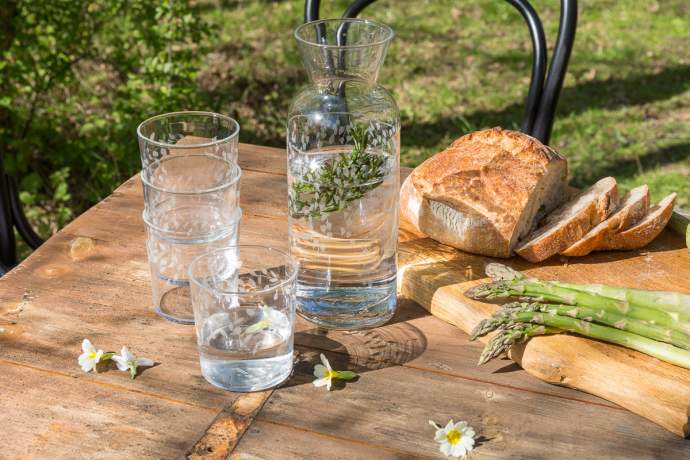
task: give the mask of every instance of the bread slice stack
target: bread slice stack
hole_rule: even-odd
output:
[[[618,202],[615,179],[609,177],[601,180],[571,201],[563,205],[546,219],[543,225],[530,235],[516,249],[517,254],[532,262],[540,262],[556,254],[567,256],[584,256],[593,251],[606,250],[629,250],[642,248],[655,239],[669,222],[677,194],[673,193],[661,200],[658,205],[651,208],[648,187],[643,185],[633,189]]]
[[[532,262],[538,262],[546,259],[565,250],[582,238],[595,226],[608,218],[618,204],[617,184],[613,177],[605,177],[591,187],[557,209],[546,218],[541,226],[525,238],[525,242],[521,243],[515,250],[518,255]]]

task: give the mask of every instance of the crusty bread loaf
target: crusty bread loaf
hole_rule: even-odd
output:
[[[671,216],[675,202],[676,197],[676,193],[672,193],[660,201],[658,205],[652,207],[644,218],[634,225],[634,226],[615,235],[602,244],[598,249],[603,250],[609,249],[618,250],[629,250],[642,248],[654,240],[663,230],[667,224]]]
[[[612,238],[616,238],[617,234],[631,227],[645,216],[649,209],[649,190],[647,185],[643,185],[633,189],[625,195],[620,204],[613,214],[607,219],[597,225],[593,228],[582,238],[565,250],[561,252],[562,255],[571,256],[583,256],[606,245]]]
[[[414,170],[401,188],[401,215],[420,231],[441,242],[465,251],[494,257],[509,257],[519,238],[531,231],[538,220],[559,205],[566,193],[567,167],[565,159],[555,151],[528,135],[499,128],[493,128],[465,135],[454,142],[450,147],[427,160]]]
[[[566,249],[579,240],[596,225],[604,220],[611,214],[618,204],[617,186],[614,178],[608,177],[601,180],[572,200],[563,205],[547,217],[542,226],[529,235],[525,239],[515,250],[520,256],[531,262],[540,262]]]

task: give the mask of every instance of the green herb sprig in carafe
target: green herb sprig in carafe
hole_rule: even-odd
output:
[[[308,171],[301,180],[293,182],[288,197],[290,215],[295,218],[310,217],[314,218],[326,213],[342,210],[351,202],[361,198],[369,191],[381,185],[384,175],[385,157],[365,152],[369,143],[369,134],[366,127],[362,125],[354,125],[350,132],[354,145],[351,152],[339,154],[338,158],[325,161],[318,169]]]

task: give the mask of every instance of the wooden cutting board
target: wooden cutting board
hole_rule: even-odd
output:
[[[582,283],[601,283],[613,285],[690,293],[690,258],[683,239],[667,230],[653,243],[642,250],[626,252],[599,252],[580,258],[553,258],[538,265],[531,264],[518,258],[496,259],[468,254],[415,234],[403,222],[399,258],[399,292],[404,297],[412,299],[436,316],[469,333],[478,322],[492,314],[497,305],[471,300],[463,295],[466,290],[488,280],[483,273],[486,263],[497,261],[539,278]],[[660,425],[685,438],[689,435],[690,402],[690,371],[625,348],[573,335],[560,334],[533,338],[525,344],[513,348],[511,358],[528,372],[544,381],[573,388],[593,394],[613,402]]]

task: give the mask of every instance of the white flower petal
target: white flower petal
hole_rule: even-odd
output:
[[[472,450],[474,446],[475,442],[475,440],[471,437],[467,436],[463,436],[460,441],[468,452]]]
[[[89,358],[89,353],[85,353],[81,355],[80,355],[78,359],[78,362],[81,368],[84,372],[88,372],[94,368],[95,364],[93,360]]]
[[[95,362],[96,363],[97,363],[101,361],[101,358],[104,353],[103,350],[99,350],[96,352],[96,356],[94,360]]]
[[[454,424],[452,418],[447,424],[444,429],[446,433],[447,433],[453,429],[454,428]]]
[[[462,432],[463,436],[471,437],[472,439],[475,435],[475,432],[473,428],[471,427],[466,427]]]
[[[82,348],[83,352],[88,353],[86,352],[91,352],[95,351],[95,348],[88,339],[85,338],[82,343]]]
[[[147,358],[137,358],[136,361],[137,366],[151,367],[156,363],[152,360]]]
[[[326,369],[323,365],[319,364],[316,364],[314,370],[313,374],[318,378],[324,378],[326,375]]]
[[[315,380],[312,382],[314,386],[319,387],[326,385],[329,381],[329,379],[323,378]]]
[[[457,457],[459,457],[464,456],[467,452],[464,446],[461,442],[459,442],[454,445],[452,445],[450,451],[450,455]]]
[[[320,357],[321,361],[326,368],[330,371],[331,370],[331,366],[328,360],[322,352],[320,355]]]
[[[451,447],[453,447],[449,444],[451,443],[445,442],[441,444],[440,449],[440,450],[444,455],[449,456],[451,451]]]
[[[440,429],[436,431],[434,439],[435,442],[444,442],[446,439],[446,435],[444,430],[442,429]]]
[[[127,361],[136,361],[136,357],[132,354],[126,346],[123,346],[120,353],[123,358]]]
[[[467,422],[463,421],[457,421],[459,422],[455,423],[454,427],[457,431],[462,433],[463,431],[467,426]]]
[[[329,391],[331,390],[332,380],[331,378],[327,378],[326,386]]]
[[[129,365],[127,361],[123,357],[118,355],[114,355],[111,359],[116,363],[117,367],[120,371],[128,371],[129,369]]]

